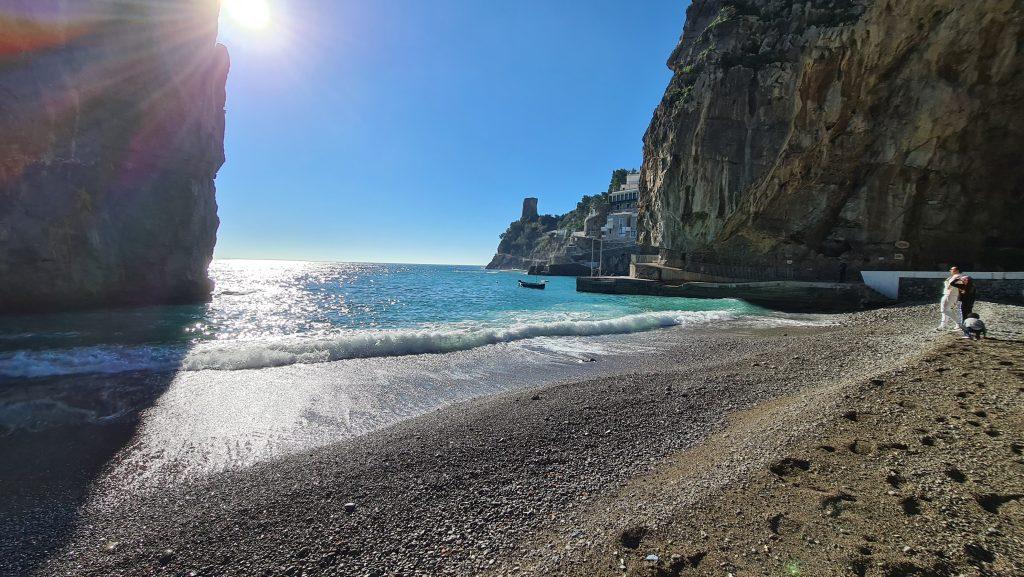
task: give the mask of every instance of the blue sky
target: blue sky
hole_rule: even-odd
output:
[[[559,214],[572,209],[581,195],[604,190],[614,167],[640,167],[643,135],[671,74],[664,64],[681,33],[687,1],[679,0],[309,0],[269,0],[273,17],[269,28],[249,31],[224,14],[221,37],[233,56],[228,86],[226,153],[228,160],[217,178],[221,222],[216,253],[218,258],[260,258],[422,263],[484,264],[489,260],[505,227],[518,216],[523,196],[538,196],[541,212]]]

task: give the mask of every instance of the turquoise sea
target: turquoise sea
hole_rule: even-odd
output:
[[[574,337],[637,332],[689,323],[707,323],[743,315],[760,315],[760,309],[735,300],[700,300],[601,295],[576,292],[574,278],[550,277],[546,291],[519,288],[517,279],[538,280],[516,272],[488,271],[478,266],[457,266],[233,260],[215,260],[210,270],[217,286],[211,303],[194,306],[156,307],[0,318],[0,378],[20,378],[59,375],[137,371],[235,370],[425,353],[444,353],[541,337]]]
[[[722,329],[809,322],[809,318],[774,314],[738,301],[614,296],[577,293],[573,278],[551,277],[546,291],[519,288],[522,273],[487,271],[481,267],[267,261],[216,260],[210,269],[217,286],[211,302],[204,305],[142,308],[0,318],[0,435],[47,435],[71,430],[100,443],[109,428],[130,427],[131,442],[118,450],[110,470],[119,494],[211,474],[341,441],[429,412],[485,396],[565,381],[602,377],[669,364],[682,332],[698,336]]]

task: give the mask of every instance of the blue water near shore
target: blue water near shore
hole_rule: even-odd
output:
[[[764,312],[740,301],[602,295],[576,292],[574,278],[550,277],[546,291],[519,288],[517,279],[537,280],[518,273],[490,271],[474,266],[452,266],[272,261],[218,260],[210,268],[217,287],[212,302],[204,305],[144,308],[0,318],[0,379],[72,374],[175,370],[240,370],[351,359],[450,352],[540,337],[574,337],[637,332],[692,323],[707,323]]]

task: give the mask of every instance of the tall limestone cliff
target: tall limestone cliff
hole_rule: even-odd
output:
[[[7,0],[0,11],[0,261],[0,312],[58,309],[91,306],[198,301],[208,297],[212,287],[206,271],[213,252],[218,224],[214,179],[223,161],[225,85],[229,64],[226,48],[216,43],[219,2],[212,0],[81,0],[74,2]]]
[[[1024,44],[1024,1],[1007,0],[693,0],[681,39],[668,64],[675,74],[644,138],[640,215],[641,241],[685,255],[704,254],[723,262],[785,259],[825,277],[838,265],[851,271],[882,268],[935,268],[954,263],[977,269],[1021,269],[1024,265],[1024,156]]]

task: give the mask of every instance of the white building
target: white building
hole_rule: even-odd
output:
[[[601,228],[604,232],[604,238],[609,240],[630,241],[635,241],[637,234],[637,225],[640,173],[629,173],[626,179],[626,183],[620,186],[619,190],[609,194],[610,210],[606,224]]]

